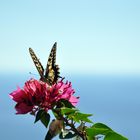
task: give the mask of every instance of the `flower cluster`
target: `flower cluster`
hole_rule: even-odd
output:
[[[27,81],[22,89],[18,87],[17,90],[13,91],[10,95],[11,98],[17,103],[15,107],[16,111],[17,111],[16,114],[25,114],[30,112],[31,113],[35,113],[39,108],[43,109],[47,111],[50,109],[53,109],[54,105],[61,99],[64,99],[69,101],[72,105],[76,105],[76,104],[78,101],[78,97],[73,96],[74,92],[74,91],[70,82],[68,82],[64,83],[62,80],[55,84],[51,86],[44,82],[33,79],[29,79],[31,80]]]

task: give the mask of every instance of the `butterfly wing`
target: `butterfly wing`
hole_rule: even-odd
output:
[[[44,77],[44,69],[41,63],[37,57],[34,52],[30,47],[29,50],[29,51],[33,61],[38,71],[41,78],[42,80]]]
[[[59,68],[57,64],[56,66],[56,50],[57,44],[56,41],[52,48],[49,56],[46,69],[45,76],[45,77],[50,84],[52,84],[56,83],[59,77]]]

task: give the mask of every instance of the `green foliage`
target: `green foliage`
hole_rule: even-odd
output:
[[[43,116],[41,117],[41,121],[44,125],[47,129],[50,119],[50,115],[48,113],[44,112]]]
[[[62,110],[61,111],[62,115],[64,115],[68,117],[70,119],[71,119],[76,122],[80,123],[81,121],[91,123],[93,122],[89,119],[87,118],[93,115],[91,114],[89,114],[81,113],[78,109],[74,108],[68,108],[64,107],[60,109]]]
[[[82,122],[80,121],[91,123],[93,122],[89,119],[87,118],[93,115],[91,114],[85,114],[80,112],[76,112],[73,117],[73,120],[77,122]]]
[[[67,107],[68,108],[75,108],[68,100],[64,99],[60,99],[57,103],[57,108]]]
[[[52,137],[50,133],[47,133],[45,137],[45,140],[52,140]]]
[[[44,125],[47,129],[50,119],[50,116],[47,112],[43,110],[39,110],[37,113],[35,120],[35,122],[33,123],[35,123],[40,120]]]
[[[128,139],[121,135],[117,133],[110,128],[104,124],[100,123],[97,123],[95,124],[89,128],[86,129],[87,137],[88,135],[88,140],[92,140],[95,136],[100,135],[101,135],[105,136],[104,140],[128,140]]]
[[[111,132],[109,133],[105,136],[104,140],[129,140],[127,138],[115,132]]]
[[[96,137],[100,135],[104,136],[104,140],[128,140],[128,139],[112,130],[111,128],[104,124],[100,123],[96,123],[89,127],[85,125],[84,125],[80,131],[76,128],[74,124],[72,124],[74,128],[78,131],[76,132],[72,129],[68,130],[64,135],[64,132],[62,132],[59,134],[59,138],[62,139],[71,139],[76,136],[78,136],[78,133],[76,133],[84,130],[86,133],[87,140],[94,140],[95,138]],[[65,107],[60,108],[56,108],[52,110],[56,118],[64,116],[62,117],[66,118],[64,119],[71,120],[76,123],[76,122],[79,123],[83,122],[86,123],[94,123],[88,118],[93,115],[92,114],[88,114],[82,113],[77,109],[70,106],[72,108]],[[47,112],[43,110],[39,110],[36,115],[35,122],[35,123],[39,121],[40,120],[44,125],[47,129],[50,120],[50,116]],[[47,140],[49,135],[47,133],[45,140]],[[61,101],[67,106],[67,102],[63,101],[65,102]],[[65,124],[65,126],[66,128],[68,124]],[[69,128],[71,125],[70,123],[70,125]]]
[[[64,115],[68,116],[69,115],[75,115],[73,114],[79,110],[75,108],[70,108],[64,107],[62,108],[61,109],[61,114]]]
[[[104,140],[128,140],[128,139],[121,135],[117,133],[110,128],[106,125],[101,123],[96,123],[94,124],[93,123],[89,118],[93,114],[88,114],[82,113],[76,108],[68,101],[63,99],[62,99],[58,101],[56,105],[52,111],[55,117],[58,118],[62,118],[67,119],[67,123],[65,123],[65,127],[69,126],[70,127],[74,127],[76,128],[74,129],[70,129],[66,132],[60,132],[59,137],[61,139],[71,139],[76,136],[78,136],[78,132],[79,134],[83,131],[87,132],[85,134],[85,135],[87,138],[87,140],[93,140],[100,135],[102,135],[104,138]],[[44,110],[40,109],[36,114],[35,123],[39,121],[40,120],[44,125],[47,129],[50,119],[50,115]],[[81,123],[84,122],[84,124],[88,123],[92,123],[93,125],[89,127],[85,125],[80,129],[75,127],[75,122],[76,123]],[[52,137],[48,132],[44,140],[51,140],[52,138]],[[74,123],[72,124],[67,125],[70,120]],[[76,133],[75,131],[76,129]]]
[[[40,120],[43,114],[44,110],[39,110],[36,115],[35,121],[33,122],[35,123]]]

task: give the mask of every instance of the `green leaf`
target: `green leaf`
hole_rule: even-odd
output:
[[[94,124],[91,128],[87,128],[86,131],[88,136],[92,137],[92,138],[98,135],[106,135],[107,133],[112,132],[112,129],[105,125],[106,124],[99,123]]]
[[[110,132],[110,130],[103,128],[87,128],[86,131],[87,135],[91,137],[94,137],[98,135],[105,135]]]
[[[48,131],[45,137],[45,140],[52,140],[53,136],[51,135],[49,131]]]
[[[76,122],[80,123],[81,121],[86,122],[92,123],[93,122],[89,119],[87,118],[93,115],[91,114],[86,114],[79,112],[79,110],[75,108],[70,108],[64,107],[62,108],[61,109],[61,114],[64,115],[65,115],[70,119],[74,120]]]
[[[57,103],[57,107],[59,108],[64,107],[71,108],[75,108],[68,100],[64,99],[60,99]]]
[[[98,135],[104,135],[105,136],[104,140],[128,140],[128,139],[121,135],[115,132],[110,128],[106,125],[101,123],[98,123],[94,124],[91,128],[87,128],[86,131],[86,132],[88,136],[89,140],[94,139],[92,138]]]
[[[102,128],[110,130],[113,130],[111,128],[106,125],[102,123],[95,123],[92,127],[98,128]]]
[[[127,138],[117,133],[111,129],[111,128],[104,124],[100,123],[97,123],[95,124],[91,127],[100,128],[108,129],[109,130],[105,132],[105,139],[103,140],[129,140]]]
[[[61,109],[61,114],[64,115],[74,114],[76,111],[79,111],[75,108],[70,108],[64,107],[62,108]]]
[[[44,111],[40,120],[41,120],[41,121],[44,125],[47,129],[50,119],[50,115],[46,112]]]
[[[90,123],[94,123],[89,119],[87,118],[93,115],[91,114],[85,114],[80,112],[76,112],[73,117],[73,120],[77,122],[81,122],[82,121]]]
[[[48,125],[48,124],[50,120],[50,116],[47,112],[43,110],[39,110],[37,113],[34,123],[35,123],[40,120],[44,125],[47,129]]]
[[[111,132],[109,133],[105,136],[104,140],[129,140],[127,138],[115,132]]]
[[[44,110],[39,110],[37,113],[34,123],[35,123],[40,120],[43,114]]]
[[[54,108],[56,109],[52,109],[52,112],[55,117],[55,118],[59,118],[60,112],[61,114],[61,109],[59,108]]]

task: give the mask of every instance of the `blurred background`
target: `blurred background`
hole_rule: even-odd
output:
[[[45,0],[25,0],[23,1],[13,0],[0,1],[0,2],[0,84],[0,139],[6,140],[10,139],[15,140],[27,140],[31,139],[38,140],[42,140],[46,133],[45,127],[40,123],[34,124],[34,118],[29,115],[15,115],[14,107],[15,103],[9,98],[9,94],[18,86],[22,87],[26,81],[32,77],[39,79],[39,76],[29,54],[28,49],[30,47],[32,48],[40,59],[44,67],[46,67],[47,60],[52,46],[56,41],[58,45],[57,50],[57,65],[59,63],[61,75],[65,77],[67,80],[72,81],[73,87],[76,91],[76,95],[81,97],[78,106],[82,112],[95,114],[92,118],[94,122],[101,122],[106,124],[119,133],[133,140],[138,140],[140,136],[140,118],[139,108],[140,104],[139,100],[140,96],[140,23],[140,0],[134,0],[75,0],[68,1],[62,0],[57,1],[53,0],[49,1]],[[29,74],[31,72],[37,75]]]

